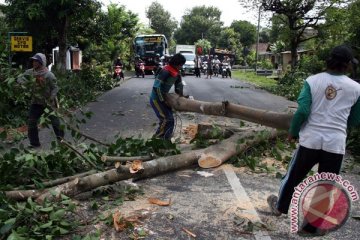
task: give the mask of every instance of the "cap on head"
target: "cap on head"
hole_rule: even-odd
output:
[[[331,52],[331,58],[333,58],[345,63],[347,63],[351,62],[354,64],[358,64],[359,62],[358,60],[354,58],[351,48],[345,45],[340,45],[335,47],[334,47]]]
[[[32,57],[30,59],[38,61],[42,66],[46,66],[46,58],[44,54],[40,53],[37,53]]]

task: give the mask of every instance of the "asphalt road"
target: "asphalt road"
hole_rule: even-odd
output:
[[[142,221],[141,228],[147,232],[145,239],[191,239],[190,234],[185,232],[184,228],[195,234],[197,239],[300,239],[304,238],[290,232],[290,220],[288,216],[275,217],[270,214],[266,202],[266,197],[272,193],[276,194],[279,187],[279,179],[273,174],[256,174],[245,168],[238,169],[226,164],[218,168],[204,170],[196,167],[166,174],[134,183],[144,189],[145,195],[118,207],[123,213],[146,212],[147,217]],[[120,86],[100,96],[96,102],[89,103],[84,109],[94,112],[93,117],[82,126],[82,131],[96,138],[110,141],[118,134],[123,137],[130,136],[141,136],[146,138],[152,135],[156,127],[157,120],[148,102],[149,93],[153,83],[153,76],[146,76],[146,78],[133,78],[125,82]],[[187,76],[183,79],[186,84],[185,93],[191,95],[195,99],[205,101],[221,101],[226,100],[252,107],[282,112],[288,111],[288,107],[296,104],[237,80],[217,78],[207,79]],[[234,125],[239,127],[240,120],[206,116],[190,113],[178,114],[177,131],[177,136],[186,125],[205,121],[229,126]],[[351,217],[341,229],[326,236],[314,239],[358,239],[359,229],[359,222]],[[253,222],[263,222],[267,227],[245,233],[239,219],[249,219]],[[127,233],[119,233],[107,227],[103,227],[103,239],[129,239]],[[359,189],[359,168],[342,172],[343,177],[349,180]],[[172,199],[172,204],[167,207],[158,207],[147,202],[147,197],[156,197],[162,199]],[[353,203],[352,216],[360,215],[359,201]],[[285,169],[277,169],[284,175]],[[42,130],[42,136],[49,133]]]

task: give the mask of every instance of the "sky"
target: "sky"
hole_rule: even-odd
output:
[[[247,20],[257,26],[257,11],[248,12],[248,10],[246,10],[239,4],[239,0],[156,0],[156,1],[162,5],[164,9],[170,13],[172,17],[173,17],[180,23],[182,17],[187,9],[190,9],[196,6],[213,6],[218,8],[222,12],[221,17],[221,21],[223,21],[225,26],[229,26],[235,20]],[[140,19],[144,24],[149,22],[145,16],[145,11],[155,0],[100,0],[106,7],[109,3],[113,3],[121,5],[125,5],[127,10],[131,10],[132,12],[137,13]]]
[[[213,6],[218,8],[222,12],[221,17],[221,21],[223,21],[225,26],[229,26],[235,20],[247,20],[257,26],[257,20],[258,14],[256,10],[249,11],[245,9],[239,4],[239,0],[156,0],[159,3],[163,6],[166,11],[167,11],[180,23],[182,17],[187,9],[190,9],[196,6]],[[140,21],[147,25],[148,20],[145,16],[145,11],[155,0],[99,0],[105,6],[102,8],[106,9],[106,5],[113,3],[120,5],[124,5],[126,9],[138,14]],[[0,0],[0,3],[4,3],[4,0]],[[265,25],[262,22],[261,25]]]

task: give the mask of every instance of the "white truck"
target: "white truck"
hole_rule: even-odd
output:
[[[176,53],[190,53],[195,54],[195,45],[176,45]]]
[[[194,74],[195,64],[194,60],[195,58],[195,45],[176,45],[176,53],[181,53],[186,59],[186,61],[182,68],[182,73],[184,77],[185,75],[186,74]]]

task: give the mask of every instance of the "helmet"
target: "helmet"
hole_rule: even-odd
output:
[[[160,53],[159,55],[157,52],[156,57],[160,57]]]
[[[214,57],[217,58],[219,56],[215,55]]]

